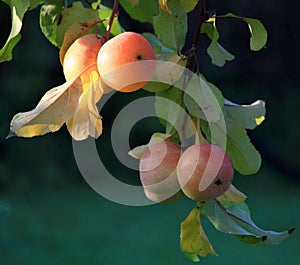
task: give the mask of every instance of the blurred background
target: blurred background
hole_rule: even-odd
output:
[[[103,198],[91,189],[80,174],[73,155],[71,138],[64,127],[56,133],[30,139],[15,138],[5,139],[8,133],[10,121],[14,114],[33,109],[46,90],[65,82],[58,56],[58,50],[46,40],[39,28],[39,10],[35,9],[25,15],[21,41],[14,50],[12,62],[0,63],[0,265],[52,264],[71,265],[98,264],[127,265],[135,263],[164,265],[169,264],[177,265],[192,264],[179,250],[179,224],[194,206],[192,201],[185,199],[173,204],[142,207],[132,207],[115,204]],[[263,124],[249,134],[264,160],[260,172],[251,176],[235,176],[234,184],[248,195],[253,219],[261,228],[280,231],[296,227],[296,232],[287,240],[280,245],[263,248],[255,248],[242,244],[235,238],[215,231],[205,219],[204,224],[208,236],[219,256],[210,256],[202,260],[202,264],[240,264],[293,265],[300,264],[299,243],[300,237],[297,229],[300,223],[300,187],[299,162],[300,152],[299,129],[300,99],[299,84],[299,22],[294,12],[299,9],[299,2],[294,0],[281,1],[277,0],[252,1],[242,0],[237,2],[212,0],[207,2],[207,9],[222,14],[229,12],[260,19],[267,28],[269,36],[267,46],[259,52],[250,52],[249,47],[249,32],[246,24],[233,19],[220,19],[217,24],[221,37],[220,43],[237,57],[223,68],[212,66],[206,52],[201,50],[200,68],[209,81],[217,85],[229,100],[242,104],[249,104],[260,98],[266,100],[267,116]],[[134,99],[148,94],[143,90],[130,95],[115,94],[103,110],[104,133],[97,142],[100,155],[106,162],[107,167],[125,181],[131,183],[138,183],[138,173],[119,164],[112,151],[110,140],[110,126],[121,108]],[[132,147],[146,143],[153,131],[158,131],[162,129],[157,120],[150,118],[138,123],[131,132],[130,143]],[[10,30],[10,12],[8,7],[0,1],[0,47],[4,44]],[[141,31],[147,26],[131,20],[121,11],[121,21],[126,29]],[[202,37],[200,47],[205,48],[209,42]]]

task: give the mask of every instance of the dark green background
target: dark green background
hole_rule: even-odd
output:
[[[55,264],[63,265],[124,264],[193,264],[179,251],[179,224],[195,204],[187,199],[168,205],[157,205],[146,207],[131,207],[119,205],[106,200],[93,191],[80,175],[73,155],[71,138],[64,127],[57,133],[31,139],[13,138],[5,140],[9,128],[9,122],[15,113],[32,109],[47,90],[64,82],[57,49],[44,38],[38,26],[38,9],[25,15],[21,41],[15,49],[13,61],[0,64],[0,209],[3,213],[0,217],[0,265]],[[234,184],[247,194],[254,221],[261,227],[278,231],[300,225],[299,205],[300,200],[299,169],[299,81],[299,22],[295,13],[299,8],[298,1],[226,1],[207,1],[207,8],[216,10],[218,14],[232,12],[261,19],[269,31],[269,39],[266,48],[259,52],[249,52],[249,34],[246,24],[232,19],[221,20],[217,23],[221,33],[221,43],[236,56],[235,60],[222,68],[211,66],[203,49],[200,54],[200,68],[209,80],[217,85],[228,99],[241,104],[251,103],[257,99],[264,99],[267,103],[267,120],[249,135],[262,154],[263,164],[259,173],[252,176],[235,176]],[[235,238],[217,232],[205,221],[207,233],[219,256],[202,259],[202,264],[242,264],[293,265],[300,264],[299,244],[300,236],[297,230],[289,239],[278,246],[256,248],[244,245]],[[127,182],[136,182],[138,174],[119,165],[112,153],[109,142],[109,128],[98,141],[98,147],[109,165]],[[104,125],[108,128],[121,106],[126,105],[126,100],[145,95],[145,92],[138,92],[133,95],[117,95],[103,111]],[[137,125],[132,133],[131,144],[135,145],[146,142],[152,131],[160,128],[157,122],[152,119]],[[0,47],[5,41],[10,28],[9,11],[2,2],[0,8]],[[203,38],[199,46],[204,49],[208,42]],[[127,27],[138,27],[134,22]]]

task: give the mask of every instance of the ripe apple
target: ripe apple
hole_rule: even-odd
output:
[[[97,56],[100,49],[103,43],[103,40],[95,34],[89,34],[81,37],[74,41],[67,51],[64,57],[63,62],[63,70],[66,80],[70,80],[74,78],[87,67],[97,62]],[[84,84],[90,82],[90,76],[93,71],[98,72],[97,65],[94,65],[82,74],[80,78]]]
[[[155,53],[148,41],[141,35],[133,32],[124,32],[109,40],[103,45],[98,54],[97,62],[100,75],[103,81],[110,87],[116,90],[124,92],[133,92],[143,87],[152,76],[155,70]]]
[[[155,202],[170,202],[175,201],[182,197],[183,195],[180,189],[176,174],[176,167],[181,154],[180,146],[174,143],[167,141],[164,141],[151,145],[147,151],[141,157],[139,165],[140,177],[141,182],[144,188],[145,195],[151,200]]]
[[[101,86],[105,93],[106,93],[112,90],[98,78],[100,77],[97,66],[97,57],[98,53],[104,42],[104,40],[102,37],[95,34],[89,34],[81,37],[74,41],[67,51],[64,57],[63,62],[63,69],[64,75],[67,81],[71,80],[77,76],[83,71],[85,71],[81,74],[80,79],[84,89],[88,89],[90,87],[90,83],[99,79]],[[99,100],[99,96],[96,95],[96,99],[97,97]],[[92,66],[89,68],[87,67]]]
[[[191,199],[198,201],[207,201],[216,198],[224,193],[229,188],[233,178],[234,170],[231,159],[225,151],[216,145],[208,144],[196,144],[184,151],[178,163],[177,170],[178,181],[184,194]]]

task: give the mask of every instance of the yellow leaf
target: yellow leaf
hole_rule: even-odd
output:
[[[199,212],[199,208],[194,208],[190,213],[186,219],[182,222],[180,226],[181,230],[180,236],[181,242],[181,249],[188,257],[194,255],[198,255],[204,257],[209,254],[216,255],[216,254],[205,233],[200,222]]]
[[[50,132],[54,132],[60,129],[63,124],[72,117],[77,108],[79,99],[83,91],[82,86],[77,77],[57,87],[50,89],[41,99],[36,108],[30,111],[16,114],[11,121],[9,137],[13,136],[30,137],[42,135]]]
[[[247,196],[241,192],[231,184],[229,188],[225,193],[218,197],[219,200],[224,200],[233,203],[239,203],[244,202],[247,198]]]
[[[92,83],[91,81],[89,85],[89,89],[85,89],[79,101],[79,105],[74,115],[71,119],[67,121],[67,127],[70,134],[74,140],[82,140],[86,139],[90,136],[94,138],[98,138],[102,133],[102,121],[97,108],[96,103],[99,101],[103,94],[103,90],[101,89],[100,78],[95,79],[95,76],[98,76],[96,72],[93,79],[93,72],[91,77]]]
[[[159,0],[159,5],[162,10],[170,13],[172,12],[168,9],[167,3],[167,0]]]

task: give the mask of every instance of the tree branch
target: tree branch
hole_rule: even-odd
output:
[[[196,22],[197,22],[193,32],[192,38],[192,42],[191,47],[188,47],[187,56],[187,66],[186,64],[187,71],[185,71],[183,83],[183,89],[185,90],[187,85],[192,77],[192,73],[195,72],[195,66],[197,61],[196,58],[196,48],[198,44],[201,32],[201,28],[204,20],[205,12],[205,0],[200,0],[195,8],[195,11],[197,11]],[[188,115],[186,110],[181,128],[182,137],[181,138],[181,145],[184,150],[187,147],[186,138],[186,130],[188,119]],[[199,133],[198,137],[203,137],[199,128],[198,135]],[[183,102],[184,92],[183,90],[182,96],[182,100]]]
[[[206,9],[205,4],[205,0],[200,0],[197,5],[196,8],[198,11],[198,13],[196,19],[197,24],[194,30],[192,45],[188,51],[188,56],[187,67],[190,71],[194,72],[195,68],[196,58],[196,48],[198,44],[201,32],[201,28],[204,20]]]
[[[115,0],[114,3],[112,13],[110,17],[110,18],[106,31],[105,37],[105,41],[109,40],[110,34],[111,29],[113,24],[114,19],[117,15],[118,14],[118,10],[119,0]]]

